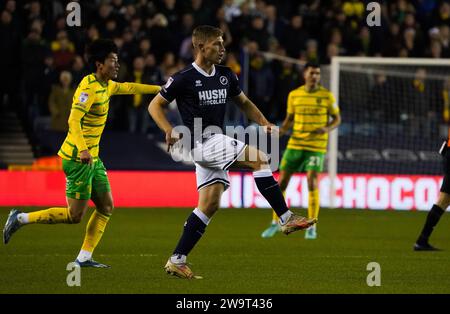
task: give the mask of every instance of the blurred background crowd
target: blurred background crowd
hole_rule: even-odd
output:
[[[352,0],[308,0],[300,1],[278,0],[140,0],[80,1],[82,22],[81,27],[69,27],[66,23],[66,1],[27,0],[22,1],[6,0],[0,3],[0,70],[0,97],[3,109],[16,111],[22,120],[32,128],[44,127],[61,131],[67,130],[67,120],[74,90],[84,75],[89,73],[84,58],[85,46],[97,38],[110,38],[118,45],[121,66],[118,80],[162,85],[174,73],[193,61],[190,37],[192,29],[201,24],[215,25],[223,30],[227,54],[226,63],[240,77],[247,74],[243,70],[243,51],[248,52],[249,64],[247,93],[268,117],[275,122],[284,119],[287,93],[302,82],[301,70],[295,63],[270,60],[263,57],[260,52],[270,52],[302,61],[316,61],[326,66],[333,56],[367,56],[448,58],[450,54],[450,2],[435,0],[407,0],[378,1],[382,7],[381,27],[368,27],[366,22],[368,1]],[[157,131],[145,110],[150,99],[146,96],[113,97],[107,129],[144,133]],[[175,113],[173,119],[178,119]]]

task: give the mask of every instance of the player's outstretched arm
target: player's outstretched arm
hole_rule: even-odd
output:
[[[123,83],[121,83],[111,81],[113,85],[112,88],[112,95],[123,95],[146,94],[157,94],[161,89],[161,87],[157,85],[153,85],[127,82]]]
[[[238,95],[238,96],[234,97],[234,100],[237,105],[240,109],[246,116],[249,120],[253,121],[258,124],[262,126],[270,126],[272,125],[264,116],[254,103],[242,92]]]

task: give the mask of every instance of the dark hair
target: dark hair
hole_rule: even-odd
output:
[[[116,45],[112,40],[106,39],[97,39],[88,46],[86,51],[88,63],[91,70],[95,72],[97,70],[96,63],[97,62],[103,63],[110,53],[117,53],[118,49]]]
[[[316,62],[308,62],[304,65],[303,70],[304,71],[305,71],[309,68],[311,67],[312,68],[320,68],[320,65]]]

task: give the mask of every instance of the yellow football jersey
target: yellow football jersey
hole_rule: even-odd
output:
[[[107,119],[110,97],[114,95],[137,94],[157,94],[160,90],[160,86],[132,83],[120,83],[110,80],[106,83],[101,82],[96,79],[95,74],[90,74],[83,78],[74,94],[71,112],[69,119],[69,130],[67,136],[58,153],[60,157],[67,160],[80,161],[80,151],[88,149],[94,160],[98,159],[99,153],[99,144]]]
[[[332,93],[320,85],[317,89],[307,92],[304,85],[290,92],[288,96],[287,111],[288,114],[294,114],[294,120],[293,131],[288,143],[287,148],[292,149],[312,151],[325,153],[327,148],[328,133],[320,134],[314,134],[310,131],[326,126],[329,121],[329,116],[339,114],[339,109]]]

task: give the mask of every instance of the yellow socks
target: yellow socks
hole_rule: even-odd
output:
[[[90,218],[86,228],[86,232],[83,244],[81,249],[80,256],[83,251],[84,255],[81,259],[89,259],[92,255],[92,253],[96,247],[100,240],[103,234],[110,217],[106,215],[102,214],[95,210],[92,214]]]
[[[320,205],[319,202],[319,192],[317,188],[316,190],[310,191],[309,190],[308,205],[308,218],[318,218]]]
[[[18,217],[19,221],[24,224],[33,223],[49,224],[66,223],[71,223],[70,215],[68,208],[56,207],[47,209],[28,213],[19,214],[20,217]]]
[[[273,212],[272,210],[272,216],[273,214],[272,220],[272,224],[277,224],[279,219],[279,218],[274,210]]]

